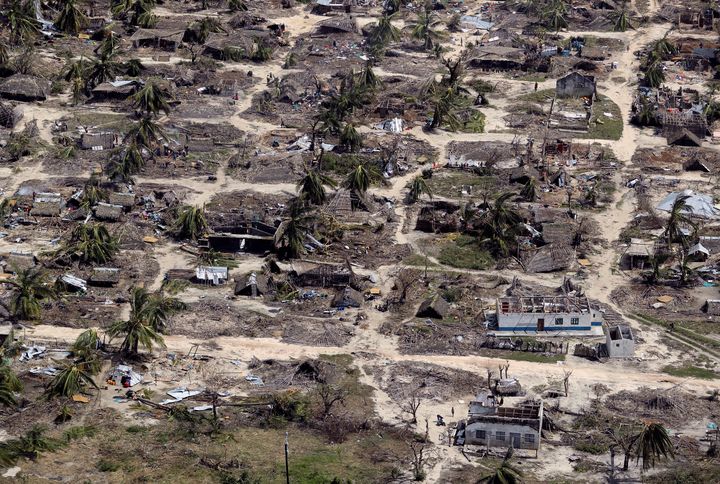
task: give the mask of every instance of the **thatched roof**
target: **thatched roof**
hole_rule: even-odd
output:
[[[429,298],[422,302],[416,314],[417,317],[438,319],[442,319],[446,316],[449,309],[450,308],[448,302],[443,298],[436,294],[434,297]]]
[[[526,271],[536,273],[551,272],[568,269],[575,259],[575,252],[573,248],[566,245],[550,244],[540,248],[527,258],[525,265]]]
[[[113,192],[109,194],[109,203],[113,205],[118,205],[127,208],[133,207],[135,204],[135,194],[133,193]]]
[[[0,95],[2,98],[11,99],[22,101],[41,101],[46,99],[50,91],[50,81],[38,77],[20,74],[16,74],[4,80],[0,85]]]
[[[239,295],[255,297],[263,296],[264,295],[271,291],[273,283],[273,278],[262,274],[257,274],[253,272],[248,275],[247,277],[239,278],[236,283],[234,293],[235,295]]]
[[[655,251],[655,243],[652,241],[647,241],[637,238],[633,238],[624,254],[628,256],[639,257],[650,257],[654,255]]]
[[[84,149],[96,149],[100,148],[105,149],[112,149],[115,145],[116,140],[118,139],[118,135],[116,133],[108,132],[101,132],[99,133],[83,133],[81,136],[81,147]]]
[[[340,189],[329,202],[326,209],[330,214],[341,220],[351,223],[362,223],[368,220],[369,214],[375,212],[377,209],[372,201],[366,196],[361,198],[347,189]]]
[[[345,33],[358,33],[359,30],[357,22],[354,18],[337,16],[329,18],[323,21],[318,24],[317,32],[320,34]]]
[[[120,268],[94,268],[90,280],[91,283],[98,284],[115,284],[119,282],[120,278]]]
[[[232,27],[236,29],[241,29],[247,27],[261,24],[267,22],[267,19],[252,14],[248,12],[240,12],[235,15],[230,19],[229,24]]]
[[[102,220],[117,221],[121,216],[123,212],[123,206],[119,205],[115,205],[101,202],[95,208],[95,215],[98,219]]]
[[[30,212],[30,215],[47,217],[58,216],[60,215],[62,205],[61,201],[35,201]]]
[[[6,270],[16,271],[29,269],[35,266],[36,262],[36,258],[34,254],[30,253],[12,252],[5,256],[5,264]]]
[[[332,304],[333,307],[360,307],[364,300],[362,293],[348,286],[343,288],[338,291],[333,299]]]
[[[185,33],[185,30],[173,29],[164,30],[162,29],[146,29],[140,28],[130,37],[130,41],[135,45],[139,42],[144,41],[160,41],[179,44],[182,40]]]
[[[574,239],[577,229],[577,224],[568,220],[562,221],[551,223],[544,223],[542,226],[542,236],[545,243],[549,244],[553,243],[570,244]]]

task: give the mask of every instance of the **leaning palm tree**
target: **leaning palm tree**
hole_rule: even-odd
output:
[[[46,390],[46,394],[48,398],[59,397],[64,397],[69,398],[76,394],[81,393],[88,387],[99,389],[93,378],[93,372],[99,368],[91,362],[82,361],[80,362],[72,362],[64,364],[60,370],[47,385]]]
[[[666,81],[663,65],[661,61],[656,59],[652,61],[647,65],[645,66],[644,73],[644,78],[645,84],[649,87],[654,88],[658,88]]]
[[[510,200],[515,194],[508,192],[499,196],[495,201],[482,215],[481,220],[483,223],[483,233],[486,239],[492,246],[497,254],[501,256],[507,256],[511,245],[517,233],[519,226],[522,221],[521,215],[514,209],[508,206]]]
[[[0,364],[0,405],[9,406],[13,406],[17,404],[15,394],[23,390],[23,385],[12,370],[9,365],[3,361]]]
[[[206,233],[208,229],[207,220],[205,216],[204,207],[185,205],[177,208],[177,218],[174,227],[175,236],[181,239],[189,239],[196,240]]]
[[[166,93],[155,80],[148,80],[145,84],[133,97],[135,107],[148,115],[151,114],[158,115],[161,110],[167,115],[170,111],[170,107]]]
[[[344,186],[349,190],[363,196],[367,191],[373,182],[380,178],[377,166],[361,163],[347,175]]]
[[[31,0],[25,0],[23,3],[19,0],[13,0],[10,5],[9,9],[3,12],[8,27],[10,31],[10,39],[13,44],[18,45],[23,44],[37,36],[40,33],[41,27],[36,17],[35,3]]]
[[[156,332],[161,333],[165,328],[170,315],[174,312],[185,308],[185,305],[179,299],[166,295],[162,292],[151,293],[143,288],[135,288],[132,293],[130,301],[130,320],[139,320],[150,326]]]
[[[327,199],[327,194],[325,189],[325,185],[335,188],[336,184],[334,180],[328,176],[306,167],[304,176],[298,181],[297,186],[299,191],[300,197],[309,203],[315,205],[322,205],[326,203]]]
[[[670,211],[670,215],[666,224],[665,229],[663,234],[669,247],[674,242],[681,242],[684,246],[687,242],[684,229],[695,226],[694,222],[685,214],[691,210],[687,202],[689,195],[679,195],[674,201]]]
[[[41,301],[55,298],[56,294],[51,284],[47,280],[46,274],[39,270],[30,268],[18,271],[16,279],[12,280],[6,280],[5,282],[13,287],[14,291],[10,301],[10,310],[12,315],[19,320],[36,320],[40,318],[42,308]]]
[[[545,24],[549,28],[558,33],[561,29],[569,27],[565,16],[567,13],[567,6],[563,0],[553,0],[543,14]]]
[[[104,224],[98,223],[92,224],[82,224],[77,226],[73,231],[66,248],[67,253],[77,256],[81,262],[88,263],[104,264],[110,261],[119,250],[119,240],[111,235]]]
[[[82,360],[83,361],[90,361],[95,359],[96,353],[101,343],[100,337],[97,330],[91,328],[81,333],[76,339],[71,349],[73,356]]]
[[[87,87],[90,90],[103,83],[114,79],[119,72],[120,67],[119,63],[115,61],[113,57],[106,57],[104,56],[94,61],[84,76]]]
[[[504,458],[500,465],[496,468],[494,472],[478,481],[478,484],[482,483],[485,484],[520,484],[523,472],[509,463],[514,453],[513,448],[509,447]]]
[[[84,28],[88,25],[88,20],[84,13],[79,9],[76,3],[76,0],[64,0],[62,8],[55,23],[57,28],[71,35],[76,35]]]
[[[125,68],[125,72],[128,76],[135,77],[140,77],[141,73],[145,68],[140,59],[134,58],[135,59],[130,59],[124,63],[123,67]]]
[[[113,15],[124,17],[128,24],[145,28],[152,27],[157,21],[157,17],[151,12],[155,5],[155,0],[120,0],[114,4],[112,11]]]
[[[163,140],[168,139],[164,131],[160,125],[154,121],[151,117],[146,115],[144,116],[128,130],[123,141],[134,143],[139,147],[143,147],[151,151],[156,144]]]
[[[133,356],[137,355],[141,347],[151,352],[154,346],[165,347],[164,340],[161,334],[153,328],[151,324],[142,318],[135,318],[131,317],[126,321],[120,321],[113,324],[108,330],[108,334],[111,338],[122,337],[121,350],[124,353]],[[137,291],[138,287],[132,291]]]
[[[433,49],[433,45],[439,40],[445,37],[445,34],[441,31],[435,29],[436,26],[442,22],[436,19],[435,14],[430,3],[426,3],[424,8],[420,12],[416,21],[412,26],[411,35],[414,38],[423,41],[423,48],[428,51]]]
[[[676,45],[671,42],[668,38],[668,32],[663,37],[654,42],[649,56],[653,60],[667,60],[678,52]]]
[[[534,177],[530,177],[521,190],[520,195],[525,201],[530,202],[535,202],[538,198],[538,180]]]
[[[365,66],[362,71],[358,74],[357,79],[358,85],[372,90],[382,86],[382,81],[377,77],[372,68],[372,64],[370,60],[367,60]]]
[[[634,26],[631,23],[629,19],[629,13],[626,7],[625,3],[623,3],[621,10],[615,14],[615,19],[613,29],[616,32],[624,32],[630,29],[634,30]]]
[[[394,14],[390,15],[384,14],[378,21],[371,30],[368,38],[368,42],[370,45],[377,46],[383,49],[388,46],[392,42],[396,42],[400,40],[401,36],[400,30],[392,24],[392,20],[394,20]]]
[[[411,183],[410,188],[408,195],[408,200],[410,204],[417,202],[423,194],[427,195],[430,199],[434,198],[432,192],[427,183],[425,179],[422,175],[417,175]]]
[[[221,22],[217,18],[205,17],[203,19],[193,22],[190,27],[190,31],[194,33],[198,44],[204,44],[211,33],[227,33]]]
[[[457,102],[457,97],[454,88],[450,87],[446,89],[438,89],[432,97],[431,101],[433,105],[433,116],[429,126],[430,131],[442,126],[446,126],[451,131],[455,131],[462,125],[456,114]]]

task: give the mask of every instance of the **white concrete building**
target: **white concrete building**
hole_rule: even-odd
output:
[[[574,335],[597,335],[602,336],[603,315],[600,311],[592,307],[587,297],[569,296],[517,296],[497,298],[497,324],[499,332],[511,332],[515,334],[541,334],[549,336]]]

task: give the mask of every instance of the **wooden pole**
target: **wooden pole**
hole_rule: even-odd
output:
[[[285,437],[285,442],[284,446],[285,454],[285,462],[286,480],[286,484],[290,484],[289,471],[289,451],[288,432],[286,432]]]

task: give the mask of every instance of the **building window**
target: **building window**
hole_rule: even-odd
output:
[[[501,441],[505,441],[505,432],[497,431],[495,437],[496,440]]]
[[[561,318],[556,317],[555,320],[555,324],[558,325],[563,325],[563,318],[559,317]]]
[[[475,435],[476,439],[481,440],[486,440],[486,431],[484,430],[476,430],[476,434]]]
[[[576,317],[572,317],[574,318],[571,318],[571,325],[579,325],[580,319]]]
[[[530,444],[534,444],[535,442],[535,435],[533,434],[526,434],[525,433],[524,438],[525,443]]]

